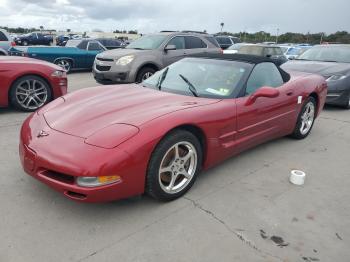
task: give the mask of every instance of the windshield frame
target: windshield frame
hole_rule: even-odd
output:
[[[192,97],[196,98],[217,99],[223,100],[224,99],[229,99],[238,98],[241,91],[244,87],[255,65],[248,62],[224,59],[203,58],[187,57],[159,71],[158,71],[160,75],[171,66],[180,62],[186,62],[186,60],[211,60],[230,63],[234,63],[238,64],[242,67],[244,67],[245,71],[241,78],[238,82],[235,88],[231,91],[230,95],[226,96],[222,96],[213,94],[208,94],[202,95],[204,94],[198,91],[198,97],[194,97],[191,91],[187,87],[182,90],[172,89],[162,85],[160,90],[158,89],[157,85],[153,85],[146,83],[147,79],[143,82],[138,84],[144,87],[160,91],[165,92]]]

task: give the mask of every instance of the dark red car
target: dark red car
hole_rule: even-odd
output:
[[[192,186],[200,170],[209,168],[242,151],[269,140],[288,135],[300,139],[304,138],[310,133],[315,119],[321,111],[325,103],[327,86],[323,77],[311,74],[297,73],[289,75],[268,59],[242,55],[208,55],[209,57],[186,58],[160,71],[140,84],[96,87],[80,90],[57,99],[30,116],[24,123],[21,131],[20,156],[25,172],[74,200],[92,202],[117,200],[146,192],[158,200],[170,200],[180,197]]]
[[[67,93],[67,83],[66,72],[62,68],[50,63],[35,59],[20,57],[4,56],[0,56],[0,107],[6,107],[11,105],[20,110],[27,111],[34,111],[41,107],[52,100]]]

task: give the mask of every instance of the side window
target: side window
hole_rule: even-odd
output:
[[[213,36],[208,36],[210,37],[205,37],[208,41],[214,45],[214,46],[219,48],[220,47],[217,41]]]
[[[187,36],[185,37],[186,49],[192,49],[203,48],[207,48],[207,46],[200,38],[191,36]]]
[[[95,42],[90,42],[88,46],[88,50],[91,51],[95,51],[102,50],[101,45],[100,47],[99,43]]]
[[[88,41],[84,40],[86,41],[83,40],[83,41],[79,43],[77,47],[80,49],[85,50],[87,49]]]
[[[256,65],[253,70],[247,82],[246,91],[246,95],[249,95],[253,93],[258,89],[264,86],[273,87],[277,87],[282,86],[284,82],[280,73],[275,64],[268,62],[264,62],[266,63],[261,63]]]
[[[185,49],[185,41],[184,37],[180,36],[176,36],[178,37],[175,37],[169,41],[167,45],[175,45],[177,50],[180,49]]]
[[[276,46],[275,50],[274,50],[276,55],[283,55],[283,52],[281,48],[277,47]]]
[[[3,32],[0,31],[0,41],[8,41],[7,37],[6,36]]]

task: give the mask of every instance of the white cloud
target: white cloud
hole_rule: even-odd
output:
[[[259,0],[195,0],[191,1],[185,0],[142,0],[57,0],[53,1],[41,0],[0,0],[0,25],[7,26],[38,27],[42,24],[45,28],[64,29],[69,28],[78,31],[87,31],[97,28],[107,31],[118,29],[137,29],[141,32],[147,33],[166,29],[180,30],[184,29],[199,30],[206,30],[210,32],[219,32],[221,22],[225,23],[224,30],[236,32],[245,30],[253,32],[263,30],[275,33],[278,27],[281,33],[289,31],[300,32],[332,32],[340,30],[350,31],[350,25],[347,12],[350,8],[350,1],[346,0],[321,1],[317,0],[296,0],[292,1],[270,0],[263,1]]]

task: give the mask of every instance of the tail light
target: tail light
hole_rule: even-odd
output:
[[[11,43],[12,48],[13,47],[17,45],[16,44],[13,40]]]

